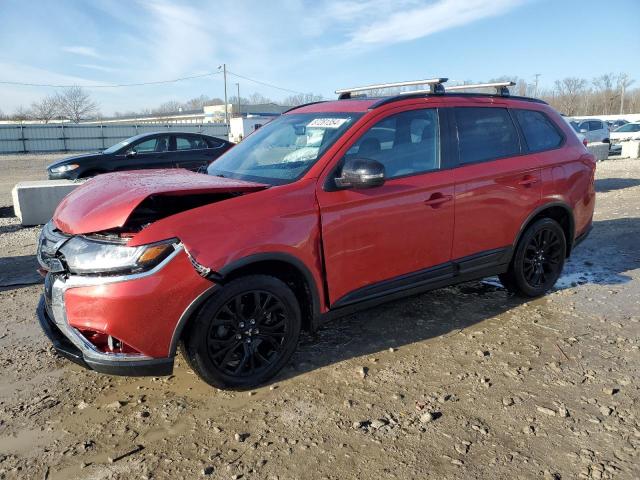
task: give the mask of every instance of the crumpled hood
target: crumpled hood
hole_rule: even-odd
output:
[[[206,194],[243,193],[266,189],[268,185],[200,174],[181,169],[158,169],[104,174],[91,179],[65,197],[56,210],[53,217],[55,227],[68,234],[88,234],[123,227],[134,210],[147,198],[154,195],[173,196]]]

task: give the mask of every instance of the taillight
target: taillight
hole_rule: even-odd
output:
[[[86,329],[79,330],[82,335],[101,352],[106,353],[116,353],[139,354],[141,353],[132,347],[118,339],[105,333],[94,330]]]
[[[588,145],[588,142],[586,138],[584,138],[582,142],[585,147]]]

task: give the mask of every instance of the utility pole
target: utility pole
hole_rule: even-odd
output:
[[[541,75],[540,73],[536,73],[535,75],[534,73],[535,79],[535,88],[534,97],[538,98],[538,80]]]
[[[242,116],[241,111],[240,89],[239,83],[236,83],[237,89],[237,112],[240,117]]]
[[[218,67],[219,71],[222,67],[223,72],[224,82],[224,92],[225,114],[225,122],[227,126],[227,137],[229,134],[229,118],[228,111],[227,88],[227,80],[226,67],[226,63]]]
[[[621,116],[624,112],[624,100],[626,84],[626,74],[622,74],[621,85],[621,90],[620,111]]]

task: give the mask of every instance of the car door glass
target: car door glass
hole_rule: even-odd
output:
[[[383,164],[385,168],[385,178],[388,179],[440,169],[439,129],[437,109],[424,109],[404,112],[388,117],[371,127],[347,153],[345,158],[367,158],[375,160]]]
[[[595,131],[600,130],[603,128],[601,122],[595,121],[590,121],[589,124],[589,130],[591,131]]]
[[[537,152],[551,149],[559,147],[563,140],[562,136],[548,118],[541,112],[530,110],[515,110],[516,117],[524,135],[529,152]]]
[[[194,137],[186,136],[176,136],[176,151],[185,150],[193,150],[198,149],[205,148],[207,147],[202,147],[200,143],[198,143]]]
[[[168,136],[161,136],[142,141],[130,148],[139,154],[144,153],[163,152],[167,151],[168,141]]]
[[[508,111],[504,108],[476,107],[455,107],[455,113],[459,142],[459,148],[460,164],[466,164],[487,161],[519,154],[520,150],[519,142],[517,133]]]

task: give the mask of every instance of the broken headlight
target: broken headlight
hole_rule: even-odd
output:
[[[59,250],[63,257],[70,271],[77,274],[120,274],[135,273],[151,269],[168,257],[175,249],[174,240],[135,247],[129,247],[125,245],[116,243],[96,241],[77,236],[65,243]]]

